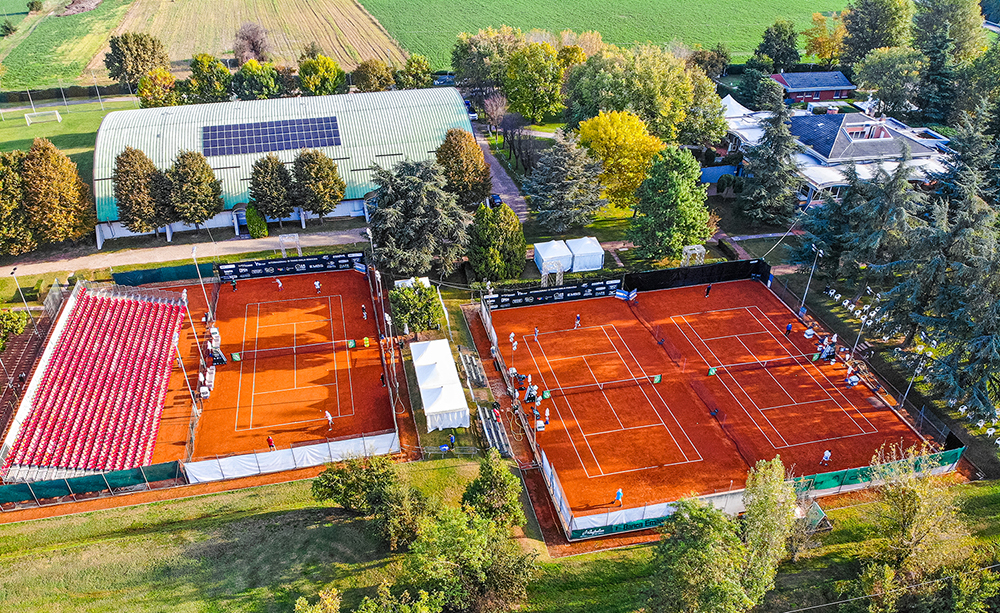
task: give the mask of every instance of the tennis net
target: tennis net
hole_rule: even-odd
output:
[[[732,373],[733,372],[747,371],[769,369],[792,365],[804,365],[810,362],[814,362],[818,360],[820,355],[818,352],[813,354],[807,354],[787,356],[765,360],[758,360],[750,362],[713,366],[709,368],[708,375],[714,375],[721,371]]]
[[[631,387],[650,386],[661,382],[662,376],[658,374],[657,375],[635,378],[601,382],[590,384],[553,388],[542,390],[541,399],[545,399],[555,396],[564,396],[576,394],[584,394]]]
[[[748,441],[736,431],[735,424],[730,423],[714,395],[701,380],[688,380],[689,387],[708,409],[710,415],[716,419],[724,433],[734,445],[738,453],[747,465],[753,467],[756,462],[756,458]]]
[[[287,347],[251,350],[231,353],[231,357],[234,362],[271,358],[275,357],[328,352],[332,352],[356,346],[356,341],[352,340],[345,341],[331,341]]]

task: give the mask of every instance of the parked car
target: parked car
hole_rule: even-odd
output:
[[[490,208],[502,205],[503,201],[500,195],[496,194],[491,194],[489,200],[489,204]]]
[[[478,114],[472,105],[471,101],[467,100],[464,100],[468,115],[470,119],[474,121],[478,119]]]

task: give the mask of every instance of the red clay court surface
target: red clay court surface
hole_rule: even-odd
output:
[[[195,438],[194,459],[218,455],[267,450],[267,436],[272,436],[277,446],[391,430],[395,427],[387,389],[381,385],[382,365],[374,309],[366,276],[353,270],[281,277],[281,291],[273,278],[238,281],[235,293],[229,284],[222,284],[217,309],[217,323],[227,361],[233,353],[243,353],[243,359],[218,367],[214,392],[206,403]],[[332,430],[327,424],[326,410],[334,417]],[[356,348],[347,348],[348,339],[356,340]],[[312,284],[318,280],[322,284],[319,294]],[[365,348],[363,338],[369,338],[370,346]],[[202,313],[193,309],[197,322]],[[367,310],[367,319],[363,318],[362,305]]]
[[[864,384],[849,389],[844,383],[846,368],[811,361],[816,342],[803,338],[804,325],[762,283],[747,280],[715,284],[708,298],[703,286],[640,293],[639,310],[655,336],[624,301],[608,298],[496,310],[491,314],[505,361],[553,395],[540,406],[550,408],[550,423],[537,439],[558,475],[574,516],[607,511],[618,487],[623,488],[625,508],[742,488],[749,468],[740,451],[751,459],[770,459],[777,454],[798,476],[865,466],[882,443],[916,444],[921,438]],[[702,386],[721,408],[728,427],[725,431],[690,383]],[[676,364],[656,341],[664,335],[681,356]],[[709,366],[754,363],[748,369],[719,369],[715,376],[708,376]],[[828,467],[818,464],[826,449],[833,451]],[[512,331],[519,345],[514,356],[507,340]],[[761,367],[756,363],[781,358],[788,363]],[[573,330],[576,313],[581,314],[581,329]],[[794,321],[794,331],[785,337],[785,325]],[[597,390],[593,384],[623,381]],[[660,384],[646,379],[661,373]]]

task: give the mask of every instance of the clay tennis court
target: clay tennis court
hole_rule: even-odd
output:
[[[803,338],[804,325],[758,280],[715,283],[708,298],[704,286],[642,292],[635,307],[615,298],[600,298],[491,311],[503,359],[551,395],[538,406],[550,410],[550,423],[536,438],[559,477],[573,515],[607,512],[618,488],[623,488],[625,508],[742,488],[751,463],[778,455],[797,476],[865,466],[883,443],[912,445],[922,440],[869,386],[846,386],[846,367],[814,360],[816,341]],[[829,465],[819,465],[825,449],[833,453]],[[786,337],[785,325],[794,321],[793,332]],[[518,344],[515,352],[508,340],[511,332]],[[581,316],[580,329],[574,329],[576,314]]]
[[[273,278],[239,281],[235,292],[229,284],[222,284],[217,307],[217,323],[228,364],[218,367],[215,388],[205,407],[195,438],[194,459],[267,449],[266,437],[271,436],[278,447],[330,438],[351,437],[395,428],[387,389],[381,385],[383,367],[368,280],[365,275],[349,269],[345,271],[283,276],[281,290]],[[330,412],[333,424],[329,426],[325,413]],[[322,284],[318,293],[314,286],[315,280]]]

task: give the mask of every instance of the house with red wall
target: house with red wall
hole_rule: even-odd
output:
[[[772,79],[778,82],[784,90],[785,98],[798,102],[810,102],[846,99],[852,97],[856,87],[839,71],[822,72],[784,73],[770,75]]]

